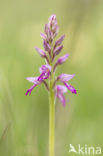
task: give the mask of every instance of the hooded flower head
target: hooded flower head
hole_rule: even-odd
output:
[[[44,65],[43,64],[40,68],[40,70],[39,70],[41,74],[38,79],[42,79],[40,78],[44,79],[48,79],[50,75],[51,71],[51,66],[48,64]]]

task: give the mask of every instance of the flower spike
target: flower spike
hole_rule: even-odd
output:
[[[63,45],[61,45],[65,37],[65,35],[63,35],[58,39],[57,39],[54,44],[54,39],[57,35],[59,31],[59,27],[57,21],[56,15],[54,14],[50,16],[48,24],[45,24],[44,33],[40,33],[41,36],[43,40],[43,44],[44,50],[41,49],[37,47],[35,47],[36,50],[42,58],[45,58],[46,62],[46,64],[42,65],[39,70],[40,74],[39,76],[35,77],[30,77],[26,78],[28,81],[33,83],[33,86],[27,90],[26,95],[30,95],[32,91],[34,88],[42,83],[44,83],[45,86],[50,93],[50,91],[51,89],[48,81],[51,81],[51,79],[53,84],[52,88],[54,91],[56,97],[59,98],[59,99],[63,105],[64,107],[66,102],[64,95],[63,94],[68,90],[75,94],[77,93],[76,89],[74,87],[67,83],[70,80],[76,75],[72,74],[65,74],[63,73],[61,74],[55,79],[55,73],[57,66],[62,64],[66,61],[69,56],[69,54],[65,54],[64,56],[59,57],[53,67],[54,58],[55,60],[58,54],[59,55],[62,49],[63,49]],[[64,85],[65,86],[60,85],[56,85],[57,81],[61,81]],[[54,77],[53,81],[52,78],[52,77]],[[53,74],[54,76],[52,76]]]

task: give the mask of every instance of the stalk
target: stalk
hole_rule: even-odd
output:
[[[49,156],[55,156],[55,98],[53,86],[54,76],[53,72],[51,72],[51,76],[50,83],[49,88],[50,86],[49,99]]]

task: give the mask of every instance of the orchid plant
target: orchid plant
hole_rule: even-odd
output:
[[[40,67],[39,71],[40,73],[40,75],[36,77],[27,77],[26,79],[34,84],[27,90],[25,95],[30,95],[34,88],[39,85],[43,83],[45,86],[49,94],[49,156],[54,156],[55,154],[55,102],[57,97],[63,105],[64,107],[66,104],[66,100],[64,95],[67,91],[68,90],[73,93],[76,94],[77,92],[75,88],[67,82],[70,80],[76,75],[72,74],[68,74],[62,73],[61,75],[57,76],[55,76],[56,71],[57,67],[65,62],[69,56],[69,54],[64,54],[66,55],[59,57],[56,61],[56,58],[60,53],[63,48],[63,45],[61,45],[65,37],[65,35],[63,35],[58,39],[54,42],[54,40],[58,33],[59,29],[59,27],[57,23],[56,15],[54,14],[50,16],[48,24],[45,24],[44,33],[40,33],[41,36],[43,40],[43,44],[44,50],[41,49],[37,47],[35,47],[36,50],[43,59],[44,57],[44,59],[46,63]],[[57,85],[57,82],[61,81],[63,85]]]

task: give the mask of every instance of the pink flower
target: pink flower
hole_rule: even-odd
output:
[[[36,77],[30,77],[26,78],[27,80],[35,84],[30,88],[28,89],[25,95],[28,95],[29,92],[29,96],[30,95],[32,91],[36,86],[42,84],[40,83],[44,82],[44,80],[49,78],[51,72],[51,68],[50,65],[46,64],[47,65],[42,65],[40,69],[40,74],[41,72],[40,76]]]

